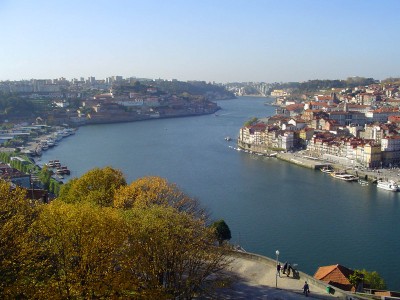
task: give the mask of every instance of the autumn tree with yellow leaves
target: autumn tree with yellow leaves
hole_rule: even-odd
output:
[[[26,190],[19,188],[11,189],[10,184],[0,179],[0,298],[14,298],[15,292],[19,290],[19,286],[26,277],[28,272],[27,268],[32,250],[29,244],[28,232],[38,214],[38,209],[35,204],[26,200]]]
[[[227,262],[225,254],[226,248],[215,246],[215,232],[207,226],[208,219],[204,211],[197,202],[186,195],[176,186],[159,177],[148,177],[137,180],[127,185],[122,173],[110,167],[92,170],[80,177],[72,180],[62,188],[59,198],[49,204],[35,205],[27,203],[21,190],[12,190],[6,184],[0,185],[0,191],[5,191],[1,208],[1,252],[2,258],[0,274],[7,280],[0,284],[0,296],[8,298],[61,299],[123,298],[142,299],[189,299],[213,285],[206,283],[211,274],[218,274],[225,266]],[[21,238],[14,241],[3,240],[3,233],[12,236],[14,231],[19,233]],[[18,255],[8,252],[2,251],[14,247],[21,250]],[[3,261],[13,261],[13,263],[3,263]]]

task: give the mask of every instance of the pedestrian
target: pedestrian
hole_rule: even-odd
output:
[[[290,272],[292,268],[290,263],[288,263],[287,274],[286,272],[287,278],[290,274]]]
[[[281,267],[280,263],[278,263],[277,268],[277,274],[280,278],[280,273]]]
[[[310,293],[309,286],[306,280],[305,283],[303,287],[303,293],[304,293],[307,298],[309,293]]]
[[[284,266],[283,267],[283,274],[285,274],[288,266],[288,262],[285,262]]]

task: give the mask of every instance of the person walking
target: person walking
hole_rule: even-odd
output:
[[[286,274],[288,278],[290,274],[290,272],[292,268],[290,263],[288,263],[287,269],[287,273]]]
[[[305,283],[303,287],[303,293],[304,293],[307,298],[309,293],[310,293],[309,286],[306,280]]]
[[[277,268],[277,274],[280,278],[280,273],[281,267],[280,263],[278,263]]]
[[[284,266],[283,267],[283,274],[285,274],[288,266],[288,262],[285,262]]]

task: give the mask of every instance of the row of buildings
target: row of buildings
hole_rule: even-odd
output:
[[[293,101],[287,101],[277,106],[275,115],[244,126],[240,129],[238,142],[240,147],[250,150],[261,152],[271,149],[287,151],[306,149],[309,155],[345,165],[360,166],[372,168],[400,165],[400,97],[398,85],[373,85],[366,87],[360,87],[355,90],[348,90],[332,91],[328,94],[316,95],[305,100]],[[282,102],[282,98],[278,97],[278,102]]]

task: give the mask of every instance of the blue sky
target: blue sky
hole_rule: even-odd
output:
[[[400,1],[394,0],[237,0],[118,0],[110,1],[70,0],[66,1],[48,0],[0,0],[1,43],[0,48],[0,80],[15,80],[37,78],[75,78],[93,76],[99,79],[114,75],[185,80],[200,80],[220,82],[247,81],[273,82],[302,81],[313,79],[344,79],[350,76],[361,76],[382,79],[389,77],[400,77],[400,61],[399,57]]]

